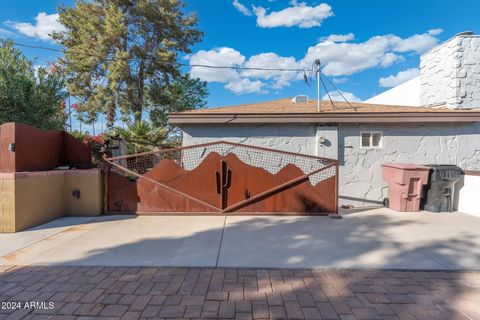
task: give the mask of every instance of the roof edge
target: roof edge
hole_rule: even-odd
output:
[[[397,112],[393,113],[389,112],[367,113],[350,112],[336,113],[273,113],[265,114],[253,113],[231,114],[226,113],[204,114],[182,114],[178,113],[169,115],[168,120],[170,124],[179,126],[183,124],[220,124],[241,123],[245,124],[274,123],[360,123],[377,123],[381,122],[396,123],[426,123],[467,122],[480,122],[480,111],[468,111],[458,112],[453,111],[451,112]]]

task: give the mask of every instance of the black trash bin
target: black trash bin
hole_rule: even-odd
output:
[[[429,183],[425,186],[423,206],[424,210],[434,212],[452,212],[454,208],[453,207],[455,196],[455,184],[460,180],[460,176],[462,172],[461,168],[454,165],[426,165],[431,167],[429,175]]]

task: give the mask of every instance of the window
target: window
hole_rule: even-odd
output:
[[[361,147],[364,148],[381,148],[382,146],[382,132],[361,132]]]

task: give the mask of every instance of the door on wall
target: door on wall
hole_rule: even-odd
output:
[[[338,126],[334,125],[318,125],[316,128],[316,156],[334,159],[338,159]]]
[[[337,213],[338,183],[338,164],[336,160],[220,141],[212,143],[109,158],[105,159],[106,166],[105,183],[106,188],[105,211],[111,213],[131,213],[144,214],[167,213],[219,213],[238,214],[245,213],[324,214]]]

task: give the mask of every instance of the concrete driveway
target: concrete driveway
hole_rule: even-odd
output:
[[[30,230],[14,234],[0,234],[0,265],[66,265],[89,266],[93,265],[112,266],[213,266],[236,267],[309,268],[431,269],[440,270],[480,270],[480,218],[459,213],[397,213],[384,208],[348,214],[339,220],[326,217],[233,216],[106,216],[95,218],[63,218]]]

